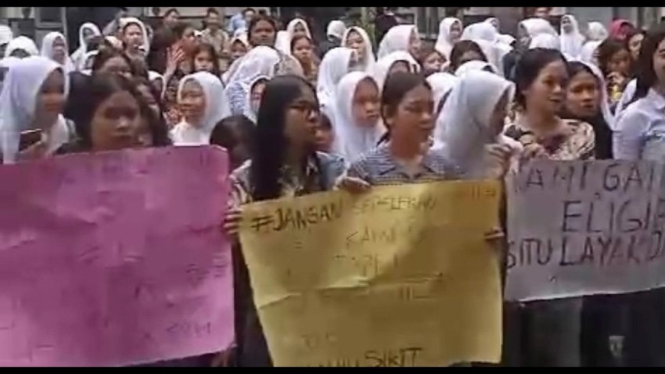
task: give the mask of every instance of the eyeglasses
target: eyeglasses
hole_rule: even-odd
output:
[[[313,103],[307,103],[303,102],[301,103],[297,103],[288,107],[291,109],[297,110],[301,112],[307,116],[309,116],[312,114],[319,114],[320,110],[319,106]]]

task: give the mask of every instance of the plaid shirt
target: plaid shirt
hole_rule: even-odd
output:
[[[298,178],[297,175],[287,168],[283,168],[280,183],[282,190],[279,197],[294,197],[306,195],[313,193],[332,190],[337,178],[343,174],[344,168],[344,161],[339,157],[317,151],[316,156],[319,162],[312,157],[308,160],[303,178]],[[232,185],[232,199],[234,206],[240,206],[252,202],[252,195],[253,187],[251,183],[250,176],[251,161],[247,161],[232,173],[230,177]]]
[[[222,54],[226,49],[228,43],[229,37],[227,33],[223,30],[219,29],[215,34],[209,29],[207,28],[202,31],[202,41],[213,46],[218,56]]]
[[[403,167],[397,162],[390,152],[387,143],[363,154],[360,159],[351,164],[347,172],[348,176],[362,179],[372,185],[394,185],[414,183],[430,182],[460,179],[461,175],[459,168],[455,166],[441,154],[430,149],[423,157],[420,163],[420,168],[415,174],[411,174],[405,171]]]

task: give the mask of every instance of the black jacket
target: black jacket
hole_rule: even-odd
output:
[[[325,40],[320,43],[319,44],[317,52],[319,59],[323,59],[324,55],[330,50],[334,48],[342,46],[341,45],[341,40],[340,40],[335,37],[330,37],[329,35],[328,39]]]
[[[393,27],[398,25],[399,23],[397,19],[394,15],[382,14],[375,17],[375,38],[377,45],[381,41],[387,32]]]

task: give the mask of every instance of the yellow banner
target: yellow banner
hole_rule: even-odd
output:
[[[249,268],[254,297],[274,364],[278,366],[362,366],[385,367],[444,366],[464,362],[499,362],[501,353],[501,292],[498,256],[486,242],[483,234],[498,226],[499,182],[448,182],[373,188],[370,193],[354,196],[344,192],[330,192],[293,199],[274,200],[245,206],[240,236],[245,259]]]

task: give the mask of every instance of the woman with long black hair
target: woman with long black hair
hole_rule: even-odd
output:
[[[252,158],[232,173],[232,207],[227,214],[224,227],[228,235],[236,240],[241,206],[248,203],[287,197],[295,197],[332,189],[339,176],[343,173],[344,165],[341,160],[330,155],[315,151],[315,135],[319,118],[319,105],[314,88],[304,78],[296,76],[280,76],[269,81],[263,94],[257,117],[257,124]],[[237,244],[234,248],[234,264],[236,287],[236,321],[237,365],[242,366],[272,366],[270,357],[254,303],[246,265]]]

